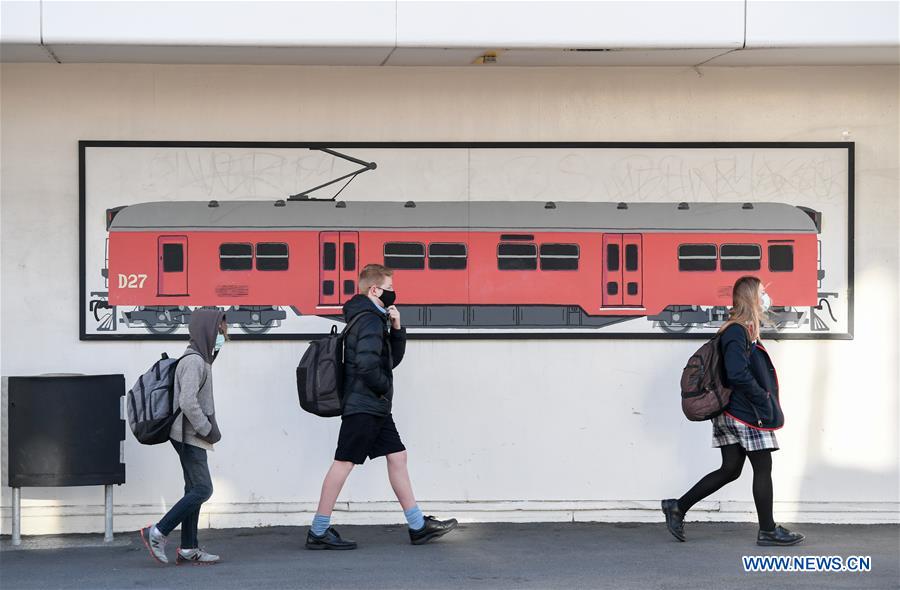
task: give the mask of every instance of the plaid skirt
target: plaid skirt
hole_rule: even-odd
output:
[[[738,421],[723,412],[711,420],[713,427],[713,433],[712,446],[717,448],[732,444],[740,444],[744,451],[779,450],[778,443],[774,431],[761,430],[750,427]]]

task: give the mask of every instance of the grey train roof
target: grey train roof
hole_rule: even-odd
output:
[[[783,203],[753,203],[750,209],[740,203],[690,203],[688,209],[680,209],[676,203],[628,203],[626,209],[613,202],[554,202],[556,208],[546,208],[545,202],[466,201],[416,202],[414,207],[404,206],[404,201],[344,202],[345,206],[337,207],[334,201],[289,201],[277,207],[273,201],[223,201],[213,208],[208,202],[169,201],[144,203],[128,206],[117,213],[111,225],[113,231],[260,229],[310,229],[315,230],[350,229],[463,230],[529,230],[562,231],[598,230],[625,231],[677,231],[816,232],[815,223],[802,209]]]

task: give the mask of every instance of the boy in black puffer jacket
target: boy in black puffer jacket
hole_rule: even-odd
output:
[[[365,314],[345,337],[342,423],[334,461],[324,480],[317,512],[307,536],[306,549],[356,549],[356,543],[342,538],[330,524],[330,518],[341,489],[354,466],[363,464],[367,458],[386,457],[390,483],[403,509],[408,522],[410,539],[413,544],[424,544],[443,535],[457,527],[456,519],[441,521],[422,514],[416,503],[407,469],[407,453],[392,418],[393,370],[401,361],[405,353],[406,339],[405,328],[401,327],[400,314],[394,305],[396,294],[393,289],[393,271],[383,266],[374,264],[365,266],[359,277],[359,293],[344,305],[345,322],[349,322],[359,314]]]

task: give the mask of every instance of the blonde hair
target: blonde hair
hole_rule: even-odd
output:
[[[751,341],[761,338],[760,328],[768,322],[768,316],[761,308],[759,304],[759,289],[762,282],[755,276],[745,276],[738,279],[733,286],[732,295],[732,307],[729,314],[729,320],[719,329],[720,333],[733,324],[739,324],[745,328]]]
[[[385,279],[393,275],[393,270],[378,264],[369,264],[364,267],[360,273],[358,283],[360,293],[365,293],[373,286],[380,286]]]

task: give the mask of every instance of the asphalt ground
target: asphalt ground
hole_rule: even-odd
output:
[[[30,538],[24,548],[12,548],[8,536],[0,542],[0,584],[3,590],[72,588],[97,590],[151,588],[245,590],[295,588],[337,589],[510,588],[720,589],[729,588],[900,588],[900,525],[785,525],[808,535],[804,544],[786,548],[759,547],[755,544],[756,526],[744,523],[686,523],[687,543],[676,542],[660,523],[531,523],[527,524],[469,524],[426,546],[410,546],[405,526],[340,526],[341,535],[359,542],[357,551],[304,551],[305,528],[281,527],[200,531],[201,545],[223,557],[221,563],[212,566],[162,565],[152,560],[136,532],[118,534],[110,547],[93,535]],[[871,572],[744,572],[742,556],[870,556]],[[176,531],[168,551],[172,562],[178,535]]]

